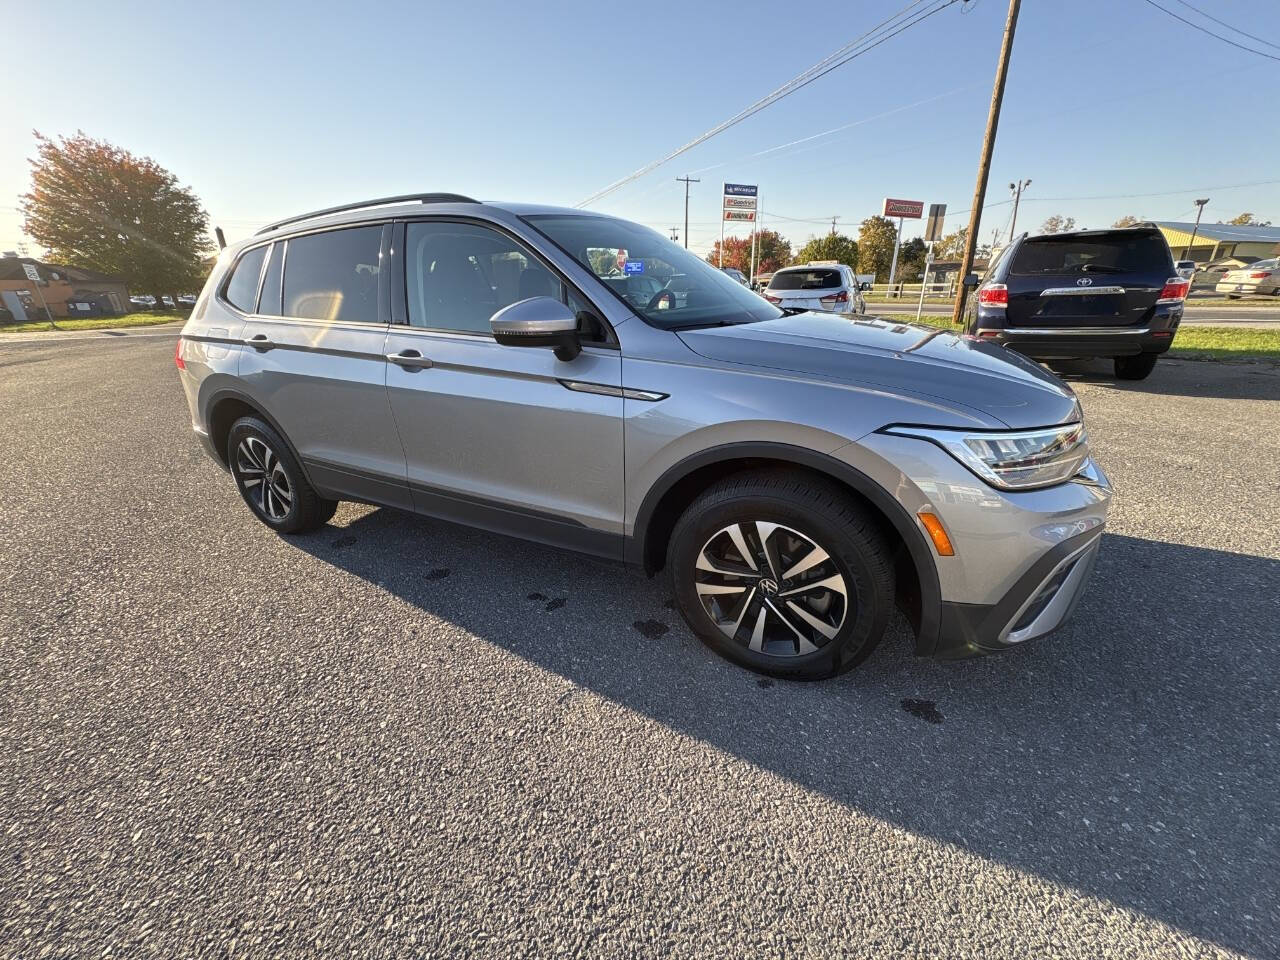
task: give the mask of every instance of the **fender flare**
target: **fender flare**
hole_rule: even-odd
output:
[[[916,641],[916,654],[930,656],[936,647],[940,630],[942,599],[936,564],[930,547],[914,518],[890,493],[861,471],[831,456],[784,443],[747,441],[731,443],[709,448],[683,459],[667,469],[646,494],[637,512],[627,547],[627,561],[644,566],[649,532],[653,516],[659,504],[675,485],[695,471],[720,462],[756,458],[791,462],[810,469],[847,486],[868,500],[892,526],[905,544],[920,586],[920,619]]]
[[[215,407],[223,400],[232,399],[248,406],[283,438],[308,483],[315,486],[308,472],[306,464],[294,445],[288,434],[275,419],[257,400],[240,390],[228,387],[222,387],[213,391],[208,397],[201,400],[201,413],[206,429],[210,429],[210,416]],[[225,452],[215,447],[219,460],[223,458]],[[210,445],[214,446],[210,435]]]

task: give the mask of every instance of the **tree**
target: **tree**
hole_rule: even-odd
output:
[[[1251,212],[1244,212],[1228,221],[1227,224],[1236,225],[1271,226],[1271,221],[1258,221]]]
[[[756,273],[770,273],[789,263],[791,259],[791,244],[776,231],[763,229],[756,234]],[[746,237],[725,237],[723,267],[734,267],[750,277],[752,242],[750,235]],[[713,245],[711,253],[706,258],[711,265],[719,266],[720,243],[718,239]]]
[[[812,261],[831,260],[856,268],[859,257],[859,245],[851,237],[838,233],[811,237],[795,256],[794,262],[800,264],[807,263]]]
[[[1125,215],[1116,220],[1112,225],[1113,228],[1123,228],[1135,226],[1142,221],[1142,218],[1136,217],[1132,215]]]
[[[949,234],[945,235],[936,242],[934,249],[934,260],[958,260],[962,258],[967,237],[967,227],[962,227]]]
[[[863,274],[873,274],[887,282],[897,235],[896,225],[888,218],[877,215],[861,221],[857,242],[858,252],[857,272]]]
[[[1055,214],[1047,218],[1041,226],[1041,232],[1045,234],[1053,234],[1072,231],[1075,228],[1076,222],[1074,218]]]
[[[894,280],[909,281],[919,281],[923,273],[927,251],[926,243],[922,238],[916,237],[902,243],[899,252],[896,276]]]
[[[176,177],[150,159],[134,155],[107,142],[80,134],[55,141],[36,132],[37,156],[32,162],[32,189],[20,198],[25,232],[48,250],[49,261],[88,268],[127,279],[133,287],[159,297],[197,290],[206,275],[202,260],[212,249],[208,234],[208,216],[192,192],[179,184]]]

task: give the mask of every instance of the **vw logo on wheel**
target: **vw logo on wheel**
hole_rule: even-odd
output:
[[[1092,285],[1092,278],[1084,277],[1077,280],[1076,282],[1078,286],[1085,287]]]

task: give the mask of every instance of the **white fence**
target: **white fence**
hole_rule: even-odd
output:
[[[895,299],[919,300],[921,292],[921,282],[912,283],[881,283],[873,284],[870,290],[864,292],[874,296]],[[924,293],[925,299],[955,299],[957,284],[953,281],[946,282],[931,282],[925,285]]]

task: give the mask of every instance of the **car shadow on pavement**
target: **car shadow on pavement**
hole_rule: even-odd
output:
[[[1280,886],[1275,857],[1280,845],[1280,752],[1277,748],[1276,650],[1280,561],[1108,534],[1090,587],[1072,624],[1051,637],[996,657],[944,664],[910,656],[910,632],[899,618],[884,643],[856,673],[826,682],[806,684],[768,680],[722,661],[696,642],[671,606],[665,582],[616,565],[389,510],[373,509],[342,525],[289,541],[318,559],[381,586],[410,605],[593,692],[871,817],[1147,915],[1232,949],[1263,954],[1280,942]]]
[[[1070,384],[1079,383],[1096,384],[1124,391],[1156,395],[1190,397],[1194,398],[1280,400],[1280,365],[1270,361],[1202,361],[1163,357],[1148,378],[1140,381],[1125,381],[1115,377],[1111,360],[1098,359],[1054,361],[1049,370]]]

